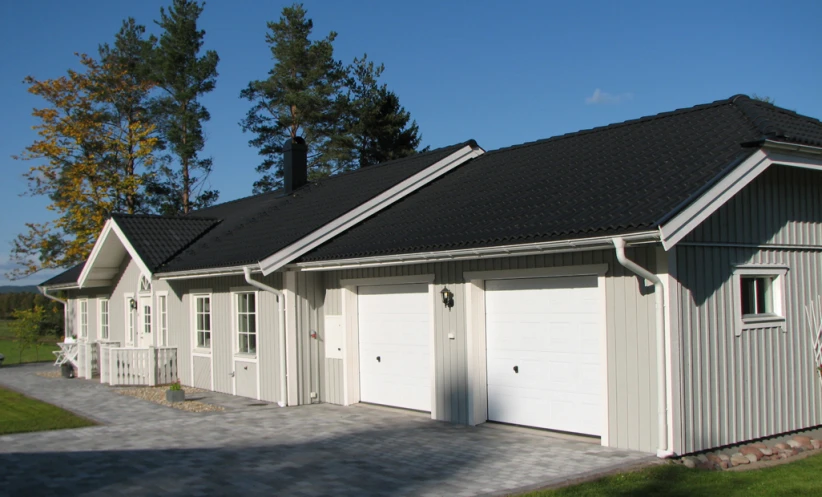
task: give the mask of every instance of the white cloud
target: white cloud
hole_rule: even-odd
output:
[[[585,102],[590,105],[601,104],[618,104],[624,101],[630,100],[634,97],[632,93],[613,94],[600,90],[602,89],[597,88],[590,97],[586,97]]]

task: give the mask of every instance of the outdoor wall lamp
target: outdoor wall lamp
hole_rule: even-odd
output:
[[[442,300],[443,304],[450,309],[454,304],[454,293],[446,287],[444,287],[441,292]]]
[[[135,299],[131,298],[129,300],[129,305],[130,309],[135,310],[137,309],[137,303]]]

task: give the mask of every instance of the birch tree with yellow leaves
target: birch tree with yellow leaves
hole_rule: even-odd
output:
[[[39,80],[31,76],[25,79],[29,92],[42,98],[46,105],[32,110],[39,123],[34,127],[38,137],[16,158],[34,163],[24,175],[28,182],[28,195],[45,196],[51,201],[47,208],[57,216],[53,222],[27,224],[28,231],[19,235],[13,243],[11,258],[20,267],[6,276],[13,278],[21,278],[47,268],[67,267],[85,261],[106,220],[115,212],[136,213],[144,210],[144,185],[151,181],[160,141],[148,110],[148,101],[153,85],[145,75],[144,60],[151,46],[143,38],[144,28],[128,18],[117,35],[113,47],[101,45],[98,59],[78,54],[82,69],[54,79]]]

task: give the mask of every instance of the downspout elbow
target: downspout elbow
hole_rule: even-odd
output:
[[[261,282],[252,279],[250,267],[244,265],[243,270],[245,280],[248,284],[263,291],[274,294],[278,301],[279,318],[278,322],[279,332],[279,340],[280,378],[280,390],[281,394],[278,404],[281,408],[287,406],[287,383],[286,378],[287,372],[285,346],[285,329],[284,331],[285,321],[284,317],[285,311],[285,304],[283,292]]]

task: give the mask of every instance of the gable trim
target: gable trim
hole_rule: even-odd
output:
[[[119,272],[119,267],[115,268],[98,268],[98,271],[102,269],[102,277],[105,279],[89,279],[97,260],[101,253],[106,242],[110,236],[116,236],[128,254],[137,265],[142,275],[146,277],[150,280],[152,277],[152,273],[140,257],[122,230],[113,218],[107,221],[86,262],[78,279],[78,288],[83,288],[107,286],[112,283],[111,279]],[[94,278],[98,278],[97,273]]]
[[[789,150],[796,152],[805,152],[814,153],[815,157],[805,155],[784,153],[787,148],[780,143],[766,142],[763,147],[740,164],[683,210],[659,227],[661,241],[665,250],[670,250],[723,205],[772,165],[778,165],[818,170],[822,171],[822,159],[818,158],[821,149],[811,147],[791,146]]]
[[[279,269],[300,256],[310,251],[346,230],[372,216],[457,167],[484,153],[483,149],[475,145],[466,145],[450,155],[388,189],[354,209],[330,222],[306,236],[273,254],[259,262],[263,275],[267,275]]]

